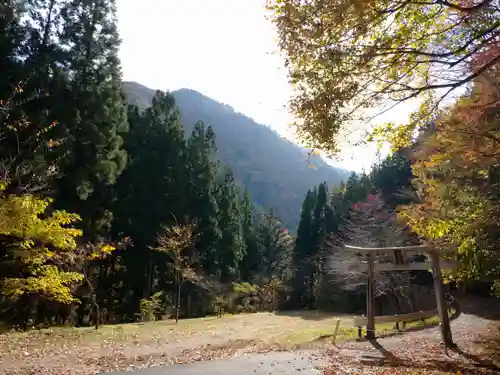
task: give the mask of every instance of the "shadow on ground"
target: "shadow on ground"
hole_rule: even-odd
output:
[[[500,301],[498,298],[490,297],[481,297],[473,296],[466,294],[458,294],[457,292],[456,297],[460,304],[461,312],[465,314],[469,314],[484,318],[490,320],[500,320]]]
[[[333,312],[324,312],[315,310],[299,311],[291,310],[293,311],[278,311],[274,313],[278,316],[298,317],[306,320],[310,320],[317,321],[334,318],[335,317],[349,317],[354,314],[337,313]]]
[[[439,370],[445,372],[457,373],[461,370],[462,374],[465,370],[475,373],[481,368],[481,374],[491,375],[500,373],[500,368],[495,364],[493,360],[484,358],[466,351],[458,347],[447,350],[451,353],[456,353],[468,361],[466,362],[458,362],[450,357],[449,359],[432,358],[416,361],[409,358],[403,358],[399,357],[389,350],[384,347],[381,343],[376,340],[369,340],[370,344],[381,354],[381,357],[375,356],[366,356],[360,361],[364,365],[405,368],[411,369],[432,370]]]

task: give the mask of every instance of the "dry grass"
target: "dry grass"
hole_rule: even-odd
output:
[[[167,321],[103,326],[98,330],[91,328],[53,328],[23,332],[11,332],[0,335],[0,372],[18,370],[24,366],[28,369],[43,368],[45,372],[53,368],[61,369],[94,368],[102,369],[106,362],[129,364],[140,358],[161,358],[165,361],[173,361],[191,351],[196,353],[207,348],[231,351],[249,349],[262,351],[295,348],[315,340],[318,336],[332,334],[338,317],[332,315],[315,312],[302,312],[285,314],[262,313],[234,315],[227,315],[220,319],[213,317],[181,320],[177,324],[173,321]],[[348,316],[340,317],[342,327],[347,328],[351,322]]]
[[[345,315],[341,316],[311,311],[290,313],[263,313],[232,315],[227,315],[220,319],[213,317],[181,320],[177,324],[173,321],[160,321],[156,322],[102,326],[98,331],[92,328],[71,328],[67,327],[53,328],[23,332],[11,332],[0,335],[0,373],[5,372],[14,374],[23,373],[34,374],[33,370],[41,369],[41,373],[53,373],[63,374],[70,369],[72,374],[129,368],[142,361],[142,368],[152,361],[160,364],[183,361],[188,361],[192,358],[206,359],[215,356],[219,357],[241,351],[261,351],[293,349],[307,347],[320,347],[331,341],[336,324],[340,318],[340,327],[336,343],[357,338],[357,329],[352,326],[352,317]],[[393,323],[376,327],[381,334],[393,332]]]

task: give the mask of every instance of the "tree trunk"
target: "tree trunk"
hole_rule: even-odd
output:
[[[92,302],[94,309],[94,325],[96,330],[99,329],[101,317],[100,316],[100,307],[98,301],[97,303],[97,298],[95,293],[93,293],[92,296]]]
[[[176,308],[175,317],[176,323],[177,323],[179,319],[180,308],[181,296],[181,292],[182,282],[179,277],[177,283],[178,286],[177,291],[177,295]]]

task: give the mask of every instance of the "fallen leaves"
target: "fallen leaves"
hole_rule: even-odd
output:
[[[280,351],[298,348],[298,341],[286,343],[275,339],[288,336],[293,332],[314,326],[320,330],[329,325],[333,330],[335,319],[316,315],[314,320],[291,314],[287,317],[268,314],[254,314],[246,316],[229,317],[219,320],[183,321],[177,325],[166,322],[154,322],[146,324],[105,327],[97,331],[90,329],[52,329],[29,332],[14,332],[0,336],[0,373],[7,375],[88,375],[112,371],[127,371],[201,361],[238,357],[248,354]],[[493,374],[489,368],[478,366],[475,361],[451,350],[446,357],[440,342],[439,329],[433,328],[380,339],[379,342],[383,349],[376,349],[368,341],[340,343],[336,346],[329,344],[330,340],[315,342],[314,356],[328,359],[329,364],[323,370],[324,375],[387,375],[444,375]],[[490,320],[471,315],[463,314],[452,323],[454,337],[461,348],[484,358],[496,351],[485,344],[492,344],[491,335],[499,335],[495,323]],[[478,346],[471,346],[475,342],[484,343],[484,349],[481,353]]]

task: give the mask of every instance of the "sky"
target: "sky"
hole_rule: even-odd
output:
[[[288,125],[293,119],[284,108],[292,93],[277,45],[277,39],[274,27],[265,17],[264,0],[140,0],[117,0],[119,29],[122,42],[120,51],[124,80],[137,82],[154,89],[171,90],[190,88],[228,105],[259,122],[268,125],[284,136],[294,138]],[[347,169],[359,171],[369,168],[376,156],[376,146],[343,149],[341,160],[333,163]],[[398,118],[398,112],[391,117]]]

